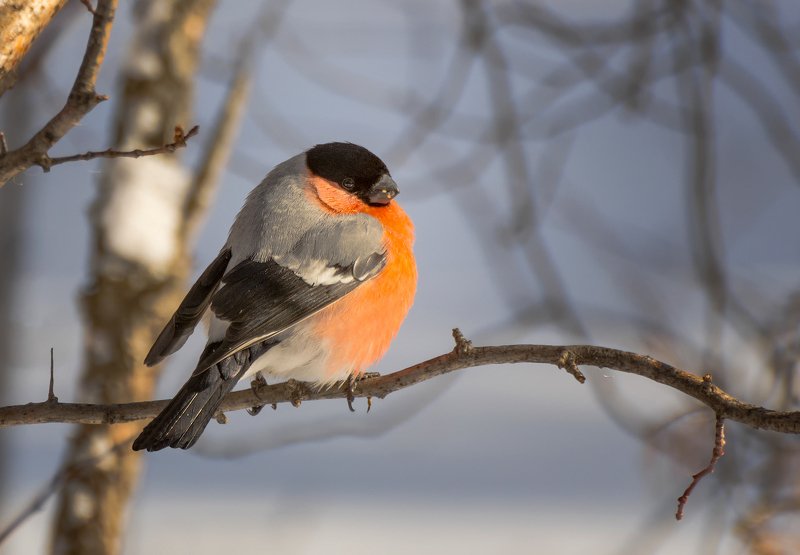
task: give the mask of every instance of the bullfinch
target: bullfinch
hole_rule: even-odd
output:
[[[194,372],[163,411],[147,425],[132,445],[134,450],[156,451],[168,447],[188,449],[195,443],[217,410],[223,398],[241,380],[260,371],[275,378],[315,382],[320,388],[358,375],[384,355],[412,304],[416,288],[417,274],[413,250],[414,231],[412,221],[394,199],[399,190],[383,161],[367,149],[351,143],[335,142],[316,146],[276,166],[250,194],[231,227],[226,244],[193,285],[149,351],[144,362],[151,367],[181,348],[205,313],[210,312],[209,338]]]

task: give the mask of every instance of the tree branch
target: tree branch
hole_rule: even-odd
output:
[[[19,174],[33,165],[46,163],[48,150],[54,145],[100,102],[107,100],[107,96],[96,94],[95,85],[104,58],[118,0],[98,0],[97,6],[93,13],[93,21],[87,45],[81,65],[67,100],[62,109],[22,147],[8,152],[0,157],[0,187]]]
[[[702,478],[714,472],[716,465],[720,458],[724,455],[725,439],[724,418],[717,415],[715,427],[715,436],[714,447],[710,461],[702,470],[692,476],[692,480],[690,484],[679,498],[675,517],[677,521],[683,519],[685,506],[692,492]]]
[[[713,384],[710,375],[698,376],[647,356],[615,349],[586,345],[516,345],[473,347],[457,331],[458,343],[453,351],[388,375],[367,378],[354,384],[352,394],[358,398],[385,397],[391,393],[438,376],[461,369],[494,364],[525,363],[549,364],[564,368],[574,376],[578,366],[594,366],[638,375],[668,386],[696,399],[713,410],[717,417],[739,422],[754,428],[793,434],[800,433],[800,411],[775,411],[740,401]],[[42,423],[112,424],[152,418],[164,408],[167,400],[106,405],[51,402],[41,402],[0,408],[0,427]],[[221,413],[264,405],[326,399],[346,399],[349,393],[346,387],[317,390],[310,384],[290,380],[276,385],[254,384],[252,388],[228,394],[220,408]]]
[[[198,134],[199,130],[199,126],[195,125],[186,133],[181,126],[176,126],[174,131],[173,142],[158,147],[146,149],[136,149],[125,151],[115,150],[110,148],[103,151],[91,151],[80,154],[52,158],[45,154],[35,163],[42,167],[45,172],[48,172],[52,166],[75,161],[85,161],[100,158],[137,158],[174,152],[180,148],[187,147],[187,140]]]

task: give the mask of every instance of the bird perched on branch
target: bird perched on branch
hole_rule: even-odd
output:
[[[417,276],[413,251],[413,223],[394,199],[399,191],[384,162],[368,150],[352,143],[321,144],[276,166],[250,194],[232,226],[226,244],[195,283],[153,345],[144,362],[151,367],[182,347],[203,315],[210,310],[211,320],[208,342],[193,373],[164,410],[146,426],[133,444],[133,449],[153,451],[169,447],[189,448],[195,443],[227,394],[243,378],[261,372],[279,378],[310,381],[323,386],[359,375],[385,353],[412,304]]]

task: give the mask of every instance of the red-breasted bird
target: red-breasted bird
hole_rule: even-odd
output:
[[[169,447],[189,448],[195,443],[218,408],[224,396],[242,379],[259,371],[277,378],[310,381],[322,386],[359,375],[385,354],[412,304],[418,275],[412,249],[414,237],[413,222],[393,199],[399,191],[384,162],[362,146],[339,142],[319,145],[276,166],[250,194],[232,226],[226,245],[194,284],[153,345],[144,362],[151,366],[180,349],[205,313],[211,311],[208,342],[192,375],[163,411],[145,427],[133,444],[133,449],[153,451]]]

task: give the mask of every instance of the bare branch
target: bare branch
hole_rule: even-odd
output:
[[[110,148],[103,151],[91,151],[81,154],[51,158],[45,154],[34,163],[41,166],[45,172],[48,172],[52,166],[75,161],[85,161],[100,158],[137,158],[174,152],[180,148],[187,147],[187,140],[198,134],[200,126],[194,125],[187,134],[180,125],[175,127],[173,142],[155,148],[145,149],[135,149],[127,151],[114,150]]]
[[[65,105],[58,113],[23,146],[0,157],[0,187],[17,175],[36,164],[41,165],[42,160],[46,160],[48,151],[87,114],[98,104],[109,97],[97,94],[95,84],[104,58],[118,0],[99,0],[93,15],[93,21],[87,45],[81,65]]]
[[[794,434],[800,433],[800,411],[775,411],[743,402],[713,384],[709,374],[701,377],[644,355],[615,349],[588,345],[513,345],[463,348],[463,342],[451,352],[388,375],[367,378],[354,384],[352,395],[357,398],[372,397],[384,398],[391,393],[444,374],[462,369],[493,364],[526,363],[550,364],[575,369],[579,366],[595,366],[638,375],[673,388],[701,402],[722,418],[739,422],[754,428]],[[0,427],[52,422],[94,424],[112,424],[152,418],[166,406],[167,400],[119,404],[35,403],[0,408]],[[229,394],[220,407],[221,412],[244,409],[262,405],[326,399],[347,399],[347,388],[316,389],[310,384],[291,381],[274,385],[255,384],[252,388]]]
[[[709,474],[713,473],[717,463],[724,454],[725,441],[724,418],[717,414],[715,429],[715,440],[711,458],[707,466],[697,473],[692,476],[692,480],[690,484],[686,489],[681,497],[678,498],[678,504],[675,516],[677,520],[681,520],[684,515],[684,509],[689,497],[696,486],[702,478]]]
[[[42,489],[7,525],[0,530],[0,546],[29,518],[34,514],[42,509],[46,501],[55,494],[68,476],[67,470],[63,468],[58,470]]]

